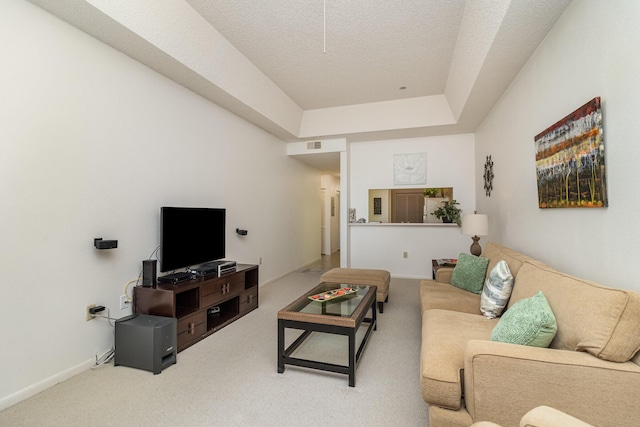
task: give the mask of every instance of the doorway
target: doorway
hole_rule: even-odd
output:
[[[321,175],[321,255],[331,255],[340,251],[340,224],[341,218],[340,199],[340,177],[332,175]]]

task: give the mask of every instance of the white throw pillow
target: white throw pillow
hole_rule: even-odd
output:
[[[485,281],[481,297],[481,311],[486,318],[494,318],[499,316],[503,313],[512,292],[514,279],[505,261],[501,260],[493,268]]]

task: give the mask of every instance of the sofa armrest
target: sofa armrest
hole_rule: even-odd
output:
[[[533,408],[544,405],[556,408],[593,425],[605,425],[628,426],[634,425],[640,417],[640,409],[636,401],[637,391],[640,387],[640,366],[632,362],[620,363],[601,360],[587,353],[525,346],[480,340],[470,340],[465,347],[464,387],[466,408],[474,421],[487,420],[504,425],[518,425],[520,419]]]
[[[435,279],[435,281],[441,283],[445,283],[450,284],[450,281],[451,277],[454,267],[441,267],[436,270]]]

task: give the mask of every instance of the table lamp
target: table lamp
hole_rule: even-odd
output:
[[[479,236],[484,236],[488,235],[488,216],[485,214],[477,214],[476,210],[473,214],[464,215],[462,220],[461,231],[462,234],[472,236],[473,243],[470,248],[470,253],[476,256],[480,255],[482,250],[480,245],[477,241],[481,240]]]

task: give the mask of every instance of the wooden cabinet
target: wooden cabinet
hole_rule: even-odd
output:
[[[258,307],[258,291],[257,286],[255,289],[251,289],[243,293],[240,299],[239,304],[240,304],[239,309],[241,315],[245,314],[253,310]]]
[[[245,290],[245,281],[243,275],[233,274],[229,274],[214,280],[208,281],[200,286],[200,305],[203,307],[214,305],[222,302],[241,293]]]
[[[194,314],[180,318],[177,324],[177,339],[178,351],[188,347],[201,339],[206,335],[207,329],[207,320],[206,311],[201,311]]]
[[[134,304],[134,313],[157,315],[177,318],[177,338],[178,352],[185,349],[253,310],[258,308],[258,266],[254,265],[238,264],[236,271],[219,277],[211,278],[199,278],[177,284],[158,284],[154,287],[135,287],[133,296]]]

